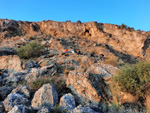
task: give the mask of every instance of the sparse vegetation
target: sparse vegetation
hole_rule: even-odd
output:
[[[105,64],[109,64],[115,66],[116,68],[119,64],[119,61],[118,63],[117,59],[109,57],[106,57],[105,60]]]
[[[66,113],[68,111],[66,110],[61,108],[61,106],[57,105],[56,105],[51,112],[52,113]]]
[[[24,45],[26,46],[22,46],[22,47],[17,49],[17,53],[21,58],[30,59],[28,58],[39,57],[41,54],[42,56],[42,54],[44,51],[44,46],[40,45],[37,41],[34,41],[30,42],[26,44]]]
[[[41,77],[37,79],[34,81],[32,81],[28,83],[27,84],[31,90],[35,91],[39,89],[41,86],[42,88],[42,85],[49,83],[53,84],[57,90],[58,94],[59,98],[60,97],[69,92],[71,91],[66,87],[66,85],[65,80],[62,78],[54,76],[55,77]]]
[[[114,80],[117,81],[118,85],[120,86],[121,90],[132,94],[136,96],[144,98],[144,95],[146,92],[150,87],[150,63],[140,62],[134,65],[126,65],[119,71],[117,76],[114,77]]]

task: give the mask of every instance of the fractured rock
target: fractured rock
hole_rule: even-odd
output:
[[[45,84],[37,91],[36,91],[32,100],[32,107],[35,109],[39,109],[43,106],[53,106],[57,104],[58,100],[58,96],[57,92],[55,88],[52,84]]]
[[[73,71],[71,72],[70,72],[68,76],[66,81],[67,87],[69,87],[74,94],[75,95],[75,99],[76,99],[78,103],[82,104],[82,105],[90,103],[97,105],[98,105],[101,100],[102,97],[103,99],[103,95],[109,95],[110,91],[109,87],[107,85],[104,80],[100,75],[87,73],[81,73]]]
[[[11,94],[17,93],[23,95],[27,98],[30,98],[31,94],[30,96],[30,91],[28,87],[26,86],[21,85],[16,88],[12,90],[14,91],[11,92]]]
[[[66,107],[64,108],[71,110],[69,109],[74,109],[76,106],[74,96],[73,98],[72,94],[69,93],[64,95],[60,98],[60,102],[59,105],[63,107]]]
[[[27,107],[23,105],[15,105],[12,109],[12,110],[7,113],[31,113],[32,112],[33,113],[33,111]]]
[[[0,69],[12,69],[16,71],[21,71],[22,69],[22,63],[20,59],[17,55],[9,55],[7,56],[0,56],[0,63],[1,61],[0,65]]]
[[[21,104],[25,105],[29,102],[27,98],[26,99],[23,95],[16,93],[12,94],[9,94],[5,100],[4,99],[4,103],[5,111],[9,111],[16,105],[21,105]]]

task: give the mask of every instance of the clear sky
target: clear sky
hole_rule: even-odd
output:
[[[146,31],[150,31],[150,0],[0,0],[0,17],[1,19],[5,19],[5,18],[18,20],[27,21],[37,21],[48,20],[63,21],[70,20],[73,22],[77,22],[75,21],[81,20],[81,22],[98,21],[98,22],[115,24],[120,25],[123,23],[130,27],[134,27],[136,30],[139,29]]]

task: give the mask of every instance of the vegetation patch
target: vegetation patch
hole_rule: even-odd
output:
[[[140,62],[134,65],[126,65],[119,71],[117,76],[114,77],[114,79],[118,84],[120,86],[121,90],[132,94],[136,96],[144,98],[144,96],[147,92],[149,88],[150,90],[150,63]]]
[[[26,44],[24,45],[26,46],[23,46],[17,49],[17,54],[22,58],[28,59],[31,58],[38,57],[44,53],[44,46],[40,45],[37,41],[34,41],[30,42]]]

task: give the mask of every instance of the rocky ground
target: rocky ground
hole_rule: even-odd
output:
[[[147,32],[139,31],[135,31],[131,28],[127,29],[122,28],[119,26],[106,24],[102,24],[94,22],[88,23],[57,22],[51,21],[45,21],[36,23],[34,22],[26,22],[10,20],[1,20],[0,23],[0,83],[0,113],[18,113],[65,113],[114,113],[118,112],[120,113],[145,112],[137,103],[138,100],[132,95],[124,92],[112,89],[112,82],[111,78],[116,74],[120,67],[127,63],[135,64],[139,60],[149,60],[149,38],[150,34]],[[44,51],[42,55],[38,56],[33,56],[33,58],[28,59],[20,58],[16,50],[19,48],[32,41],[35,41],[44,46]],[[101,61],[99,55],[104,53],[105,61]],[[68,48],[69,54],[63,51]],[[119,105],[115,104],[119,102]]]

